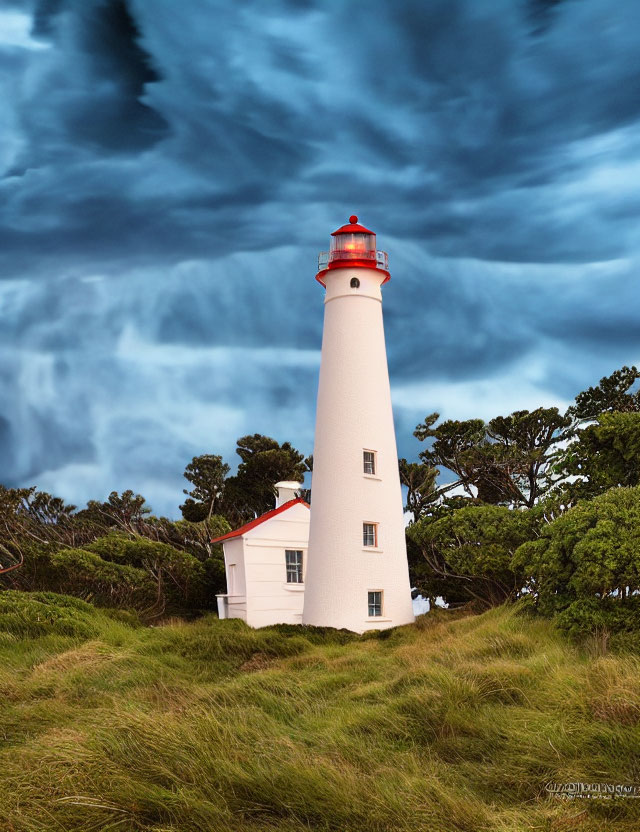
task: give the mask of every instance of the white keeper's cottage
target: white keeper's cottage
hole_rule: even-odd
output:
[[[279,483],[277,508],[213,542],[223,542],[228,594],[218,597],[220,617],[241,617],[254,627],[287,622],[348,629],[357,632],[408,624],[414,620],[406,551],[403,510],[382,314],[382,286],[390,280],[387,254],[376,249],[376,235],[352,216],[347,224],[333,232],[329,252],[321,252],[316,280],[324,287],[324,322],[316,420],[311,508],[296,496],[299,483]]]
[[[309,533],[309,505],[295,495],[303,484],[294,482],[280,482],[276,484],[277,493],[276,508],[239,528],[212,541],[223,545],[228,593],[217,596],[219,618],[241,618],[254,627],[261,627],[277,623],[301,624],[304,598],[304,582]]]

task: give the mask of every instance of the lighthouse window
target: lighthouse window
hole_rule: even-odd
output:
[[[302,564],[302,551],[298,550],[285,550],[286,566],[287,583],[303,583]]]
[[[360,280],[356,277],[352,277],[350,283],[351,288],[355,288],[355,289],[359,288],[360,284]]]
[[[377,547],[377,524],[371,523],[363,523],[363,546],[368,547]]]
[[[376,471],[376,455],[374,451],[363,450],[363,473],[371,475],[375,475]]]
[[[382,591],[368,591],[368,613],[369,617],[377,617],[382,616]]]

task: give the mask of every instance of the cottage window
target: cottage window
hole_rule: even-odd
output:
[[[301,550],[285,550],[287,584],[288,583],[303,583],[303,573],[302,558],[303,554]]]
[[[378,617],[382,616],[382,601],[383,591],[368,591],[368,613],[369,617]]]
[[[363,523],[363,546],[368,547],[377,547],[377,524],[373,523]]]
[[[368,450],[363,450],[363,471],[365,474],[374,475],[376,474],[376,452]]]

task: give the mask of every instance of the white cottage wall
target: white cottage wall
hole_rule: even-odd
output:
[[[227,606],[227,618],[240,618],[247,621],[246,577],[243,544],[241,537],[224,541],[223,546],[227,584],[226,606]]]
[[[282,513],[246,532],[242,538],[247,587],[247,623],[256,628],[278,623],[301,624],[305,584],[287,584],[285,553],[287,549],[303,551],[303,578],[305,573],[309,528],[309,509],[304,503],[297,503]]]

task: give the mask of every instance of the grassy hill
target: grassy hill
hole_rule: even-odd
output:
[[[561,801],[545,796],[546,781],[640,783],[640,661],[634,656],[598,656],[594,650],[573,648],[546,623],[503,608],[481,616],[454,619],[444,611],[421,618],[417,624],[373,637],[282,627],[253,631],[238,622],[211,619],[147,628],[121,614],[104,612],[65,596],[0,592],[0,829],[15,832],[98,830],[173,832],[249,832],[326,830],[364,832],[432,830],[436,832],[514,832],[522,830],[639,830],[640,799]]]

